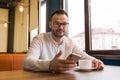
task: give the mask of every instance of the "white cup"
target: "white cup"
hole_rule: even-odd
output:
[[[82,69],[91,69],[92,67],[92,60],[79,60],[79,68]]]

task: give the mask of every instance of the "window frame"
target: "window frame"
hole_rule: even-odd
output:
[[[85,10],[84,8],[85,14],[85,51],[89,54],[93,56],[95,56],[100,58],[104,58],[107,59],[105,58],[114,59],[119,59],[120,61],[120,50],[92,50],[92,42],[91,44],[92,40],[91,42],[92,38],[92,35],[90,29],[91,29],[91,25],[89,24],[91,24],[90,20],[91,22],[90,18],[91,20],[90,11],[91,13],[90,8],[91,8],[90,5],[89,6],[91,0],[84,0],[84,4]]]

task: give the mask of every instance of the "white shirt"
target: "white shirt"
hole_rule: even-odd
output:
[[[49,69],[49,64],[50,62],[58,52],[59,51],[61,50],[62,52],[62,54],[60,58],[63,59],[65,59],[70,53],[74,53],[80,55],[81,55],[81,59],[94,59],[94,57],[90,56],[81,50],[71,39],[66,37],[66,36],[63,37],[63,41],[61,45],[58,45],[57,42],[54,41],[52,37],[51,32],[46,33],[40,34],[34,37],[32,41],[29,49],[25,59],[24,60],[23,66],[25,70],[26,69],[36,71],[48,71]]]

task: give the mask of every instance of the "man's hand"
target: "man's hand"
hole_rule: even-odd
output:
[[[60,59],[60,57],[62,53],[62,51],[60,51],[54,58],[50,63],[49,68],[50,71],[57,72],[62,72],[67,71],[75,67],[76,67],[76,62],[73,60],[64,59]]]
[[[97,59],[95,59],[91,62],[93,63],[93,67],[94,67],[98,70],[103,70],[104,69],[104,65],[102,61]]]

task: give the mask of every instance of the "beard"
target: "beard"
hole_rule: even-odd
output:
[[[52,30],[52,34],[56,37],[62,38],[61,37],[65,36],[66,33],[65,30],[59,29],[55,30]]]

